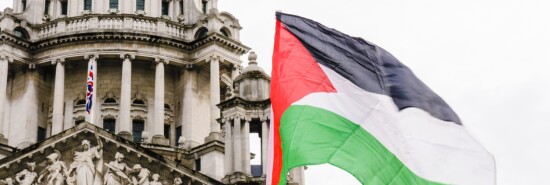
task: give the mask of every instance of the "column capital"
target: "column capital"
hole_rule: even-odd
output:
[[[217,54],[212,54],[214,55],[211,55],[207,61],[208,62],[210,62],[214,60],[217,60],[218,62],[221,61],[222,58]]]
[[[169,61],[167,59],[159,58],[155,58],[155,62],[156,64],[163,63],[165,65],[169,64]]]
[[[7,61],[11,63],[12,61],[13,63],[13,59],[6,55],[0,55],[0,61]]]
[[[260,117],[259,115],[260,121],[265,122],[269,121],[270,119],[270,115],[268,114],[264,115],[260,115]]]
[[[55,59],[51,61],[52,65],[56,65],[58,63],[62,65],[65,63],[65,59],[63,58],[59,58]]]
[[[133,54],[120,54],[120,58],[123,60],[126,59],[135,60],[135,57],[137,57]]]
[[[98,59],[99,57],[99,55],[97,54],[88,54],[90,55],[85,55],[84,58],[85,60]]]
[[[233,63],[229,65],[228,64],[228,68],[232,71],[238,70],[242,68],[241,66],[234,63]]]

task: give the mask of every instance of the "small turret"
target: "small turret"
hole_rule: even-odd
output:
[[[246,100],[253,101],[259,101],[269,99],[270,78],[261,67],[257,65],[257,55],[252,51],[249,55],[248,60],[249,58],[249,64],[235,80],[233,85],[236,87],[238,96]]]

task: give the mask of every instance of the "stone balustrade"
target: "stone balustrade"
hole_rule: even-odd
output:
[[[186,27],[179,23],[159,18],[154,18],[130,15],[85,15],[87,16],[74,17],[58,19],[48,23],[33,26],[35,32],[37,32],[37,36],[34,40],[40,40],[63,35],[67,35],[86,32],[107,32],[105,31],[134,32],[155,35],[164,35],[170,37],[181,38],[185,38],[186,34]]]

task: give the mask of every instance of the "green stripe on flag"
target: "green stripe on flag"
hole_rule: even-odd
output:
[[[299,166],[322,164],[329,163],[342,169],[350,173],[358,179],[362,184],[406,185],[415,184],[438,184],[424,179],[418,176],[411,171],[392,153],[382,145],[379,141],[360,126],[339,115],[327,110],[311,106],[303,105],[291,105],[284,113],[281,119],[280,132],[282,140],[283,154],[283,173],[281,173],[281,179],[286,179],[286,175],[289,169]],[[287,182],[283,180],[279,182]]]

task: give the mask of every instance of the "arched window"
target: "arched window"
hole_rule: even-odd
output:
[[[117,104],[116,99],[112,98],[108,98],[104,100],[104,103],[109,104],[116,104],[116,102]]]
[[[111,9],[118,9],[119,3],[119,1],[117,0],[110,0],[109,7]]]
[[[85,105],[86,104],[86,100],[84,99],[79,99],[81,100],[77,100],[76,105]]]
[[[145,102],[143,100],[139,99],[135,99],[134,101],[133,99],[133,104],[138,105],[145,105]]]
[[[75,126],[77,126],[84,122],[85,121],[84,117],[78,117],[80,118],[76,118],[75,121]]]
[[[208,33],[208,29],[207,29],[203,27],[201,28],[197,31],[195,35],[195,39],[201,38],[206,36]]]
[[[15,28],[13,32],[15,36],[23,39],[29,39],[29,35],[27,31],[24,29],[20,27],[16,27],[18,28]]]
[[[136,10],[144,11],[145,9],[145,0],[136,0]]]
[[[84,0],[84,10],[90,10],[91,12],[92,8],[92,0]]]
[[[171,108],[169,104],[164,104],[164,108],[170,110],[171,110]]]
[[[231,36],[230,33],[229,29],[228,29],[224,27],[225,28],[221,28],[220,31],[224,36],[229,37]]]

